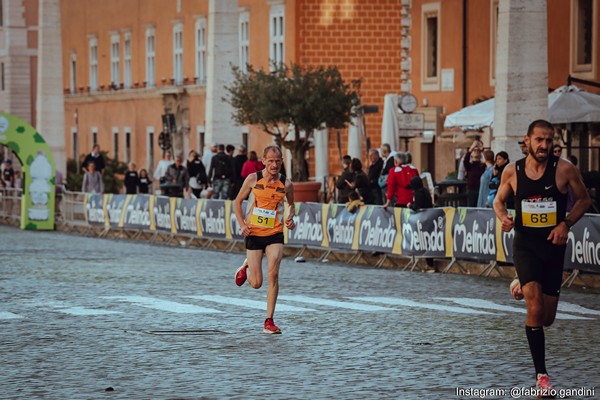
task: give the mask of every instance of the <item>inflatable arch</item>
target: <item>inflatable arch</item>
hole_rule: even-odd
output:
[[[56,172],[52,152],[42,136],[28,123],[14,116],[0,112],[0,143],[8,147],[18,157],[21,162],[24,180],[23,190],[21,202],[21,209],[20,228],[30,230],[54,230],[55,188]]]

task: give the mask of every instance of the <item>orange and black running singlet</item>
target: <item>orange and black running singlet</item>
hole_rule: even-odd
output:
[[[285,183],[286,177],[279,173],[279,180],[273,183],[269,183],[263,176],[262,171],[257,171],[257,181],[252,189],[248,200],[245,218],[246,222],[251,228],[252,236],[268,236],[283,232],[284,200],[286,194],[285,189]]]

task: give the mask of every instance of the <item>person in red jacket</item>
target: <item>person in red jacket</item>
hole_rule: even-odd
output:
[[[383,208],[387,208],[391,203],[395,197],[395,207],[407,207],[407,205],[413,201],[413,191],[410,185],[411,178],[419,175],[418,170],[412,165],[407,163],[407,153],[397,153],[394,158],[395,167],[390,170],[388,175],[387,182],[388,189],[387,192],[387,200]]]
[[[243,164],[241,174],[242,179],[245,179],[249,175],[256,172],[264,169],[263,163],[259,160],[255,151],[250,151],[248,160]]]

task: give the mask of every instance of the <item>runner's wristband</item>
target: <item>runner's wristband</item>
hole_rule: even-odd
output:
[[[568,228],[570,229],[574,224],[575,223],[569,220],[565,219],[563,221]]]

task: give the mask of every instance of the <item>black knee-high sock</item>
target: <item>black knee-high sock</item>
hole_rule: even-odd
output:
[[[543,327],[532,327],[526,326],[526,333],[536,372],[536,374],[546,374],[545,357],[545,339]]]

